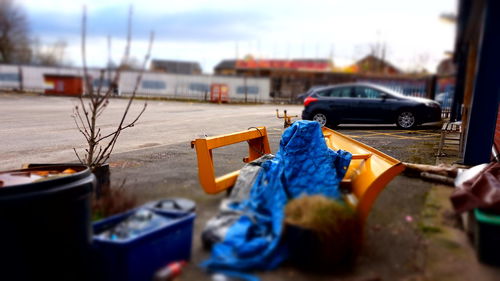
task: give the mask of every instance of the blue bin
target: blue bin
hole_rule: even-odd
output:
[[[122,240],[112,240],[97,236],[102,232],[113,227],[133,214],[137,209],[131,211],[104,219],[93,224],[94,233],[93,246],[95,253],[95,258],[98,275],[104,280],[137,281],[152,280],[155,271],[171,262],[183,260],[187,261],[190,259],[193,228],[195,214],[191,213],[181,216],[155,212],[156,214],[171,219],[167,224],[143,233],[135,237]]]

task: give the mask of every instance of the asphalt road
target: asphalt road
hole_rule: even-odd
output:
[[[20,168],[21,163],[71,162],[77,161],[73,148],[82,152],[86,141],[77,129],[72,116],[73,107],[79,103],[78,98],[12,94],[0,94],[0,129],[1,145],[0,170]],[[256,105],[237,105],[155,101],[148,101],[147,109],[135,127],[123,131],[115,148],[115,153],[125,152],[185,142],[199,136],[206,135],[213,135],[242,130],[252,126],[279,126],[282,122],[275,118],[275,109],[288,109],[291,114],[300,114],[302,107],[296,105],[292,106]],[[99,120],[98,124],[102,129],[103,135],[108,132],[112,132],[119,122],[127,101],[123,99],[112,99],[106,110]],[[129,115],[131,121],[141,109],[144,101],[138,100],[133,103]]]

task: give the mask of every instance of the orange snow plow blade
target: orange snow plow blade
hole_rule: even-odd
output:
[[[323,132],[327,145],[334,150],[342,149],[351,152],[353,156],[347,172],[341,184],[352,192],[358,202],[353,202],[357,209],[357,211],[363,220],[367,218],[370,210],[378,195],[391,180],[405,169],[404,164],[398,160],[387,155],[369,146],[337,132],[324,127]]]
[[[366,220],[370,210],[378,195],[392,179],[405,169],[403,163],[369,146],[330,129],[323,127],[323,134],[328,147],[334,150],[342,149],[352,153],[352,159],[345,176],[341,183],[341,188],[350,191],[353,196],[349,196],[347,201],[355,207],[362,220]],[[192,148],[196,148],[198,163],[198,169],[199,181],[206,193],[213,194],[226,190],[234,185],[239,174],[239,170],[227,174],[216,178],[212,155],[212,149],[221,147],[245,141],[249,143],[249,154],[243,162],[250,162],[265,154],[271,153],[266,128],[259,127],[257,128],[225,135],[196,139],[191,142]]]

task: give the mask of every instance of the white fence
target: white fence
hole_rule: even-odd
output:
[[[183,75],[152,72],[145,72],[142,80],[138,88],[137,95],[145,97],[161,97],[181,99],[189,99],[206,100],[210,99],[210,87],[214,84],[225,84],[228,89],[228,94],[230,101],[244,101],[246,92],[247,101],[252,102],[265,102],[271,100],[270,93],[270,80],[267,78],[251,78],[205,75]],[[44,93],[47,88],[54,87],[45,82],[44,75],[59,75],[84,76],[81,68],[46,67],[32,66],[0,65],[0,89],[9,90],[22,89],[25,91]],[[130,95],[135,85],[139,72],[135,71],[122,71],[121,78],[118,87],[121,95]],[[96,89],[99,84],[100,70],[96,69],[89,69],[90,76],[93,78],[93,84]],[[113,78],[114,74],[106,71],[104,74],[104,81],[103,86],[106,88],[109,83],[109,77]]]

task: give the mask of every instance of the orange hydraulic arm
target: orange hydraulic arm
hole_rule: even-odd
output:
[[[196,149],[198,164],[198,172],[199,180],[206,193],[213,194],[226,190],[234,185],[239,174],[239,170],[227,174],[216,178],[215,175],[215,169],[213,163],[212,150],[221,147],[245,141],[247,141],[249,146],[249,152],[248,157],[244,158],[244,162],[250,162],[265,154],[271,153],[266,128],[264,127],[257,127],[248,130],[220,136],[197,139],[191,142],[191,147]]]

